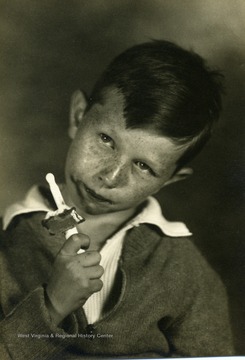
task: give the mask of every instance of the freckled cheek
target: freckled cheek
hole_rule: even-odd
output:
[[[99,147],[92,144],[82,144],[84,145],[76,148],[73,157],[74,161],[75,159],[76,168],[83,170],[90,171],[93,173],[96,172],[102,168],[104,164],[108,163],[108,156],[101,151],[101,149],[97,148]]]
[[[143,201],[149,196],[154,194],[159,188],[159,186],[153,185],[149,182],[147,182],[143,181],[141,185],[140,181],[136,181],[138,182],[135,182],[128,187],[126,195],[130,202],[139,202]]]

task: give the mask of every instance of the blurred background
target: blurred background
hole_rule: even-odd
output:
[[[226,78],[226,93],[222,118],[212,139],[204,151],[191,164],[194,170],[192,179],[165,188],[159,196],[165,215],[169,219],[185,221],[194,233],[196,244],[214,268],[218,271],[226,285],[230,301],[230,314],[238,355],[245,354],[245,241],[242,226],[244,183],[243,161],[244,157],[244,140],[245,90],[245,0],[95,0],[91,1],[79,0],[62,1],[48,0],[37,1],[29,0],[0,1],[0,178],[0,214],[11,203],[22,198],[33,183],[44,183],[45,174],[50,170],[55,173],[59,181],[63,181],[63,170],[66,153],[69,145],[67,130],[70,97],[73,91],[79,88],[89,93],[96,79],[111,59],[129,46],[152,39],[166,39],[197,52],[206,58],[211,66],[222,70]]]

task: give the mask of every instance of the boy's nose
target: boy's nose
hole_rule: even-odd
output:
[[[103,183],[106,187],[111,188],[115,188],[119,186],[121,186],[126,183],[127,179],[126,170],[125,166],[122,164],[117,165],[111,166],[107,168],[100,172],[99,177],[99,179],[104,182]]]

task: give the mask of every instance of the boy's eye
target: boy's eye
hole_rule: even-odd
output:
[[[112,139],[110,137],[103,133],[102,134],[101,132],[100,137],[103,142],[110,142]]]
[[[151,175],[155,176],[155,172],[146,164],[145,163],[140,161],[136,161],[136,164],[140,169],[141,170],[145,172],[149,172]]]
[[[107,143],[111,145],[111,146],[115,146],[114,145],[112,138],[107,135],[103,133],[100,133],[99,135],[103,143]]]

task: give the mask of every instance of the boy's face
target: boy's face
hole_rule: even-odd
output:
[[[176,146],[171,140],[145,130],[137,129],[126,129],[123,111],[124,103],[124,96],[119,92],[112,89],[107,91],[103,104],[96,103],[84,114],[85,101],[82,96],[73,102],[71,113],[70,135],[73,139],[67,158],[66,169],[66,188],[70,202],[83,214],[97,215],[135,208],[145,200],[148,196],[158,192],[172,176],[176,166],[176,162],[186,148]]]

